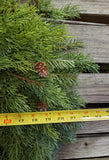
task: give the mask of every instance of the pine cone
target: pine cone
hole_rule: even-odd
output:
[[[37,106],[38,104],[38,109],[41,111],[47,111],[48,105],[46,102],[44,104],[42,101],[38,101]]]
[[[37,62],[35,65],[34,69],[38,72],[40,77],[44,77],[45,78],[48,74],[48,68],[46,66],[45,62]]]

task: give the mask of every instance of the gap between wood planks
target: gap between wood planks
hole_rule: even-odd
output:
[[[102,73],[109,73],[109,63],[97,63],[99,66],[100,67],[99,72]]]
[[[103,136],[103,137],[108,136],[109,138],[109,133],[105,132],[103,133],[87,133],[81,134],[77,134],[77,138],[83,138],[86,137],[84,138],[90,137],[88,138],[95,137],[99,137],[99,138]],[[87,145],[87,144],[86,143],[86,145]]]
[[[91,14],[85,13],[81,13],[80,16],[80,18],[75,18],[74,22],[75,20],[78,21],[91,22],[96,23],[109,24],[109,15],[105,15],[101,14],[103,15],[99,14]]]
[[[86,106],[86,108],[90,109],[99,108],[109,108],[109,103],[104,103],[106,104],[102,103],[95,103],[97,104],[93,103],[87,103]]]

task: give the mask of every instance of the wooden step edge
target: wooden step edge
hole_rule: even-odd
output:
[[[66,24],[79,25],[86,25],[99,26],[107,26],[107,24],[97,23],[87,22],[81,21],[67,20],[62,20],[58,19],[46,18],[48,19],[43,18],[43,19],[48,21],[62,23]]]

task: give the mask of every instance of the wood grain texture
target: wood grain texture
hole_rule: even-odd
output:
[[[83,41],[86,46],[82,49],[80,51],[86,54],[88,54],[89,53],[93,59],[96,61],[94,62],[101,63],[109,63],[109,26],[105,26],[83,25],[73,25],[69,24],[68,27],[69,35],[73,35],[71,36],[77,37]]]
[[[87,122],[83,123],[82,128],[76,133],[79,134],[93,134],[98,133],[96,134],[101,133],[109,133],[109,121],[108,120],[106,121],[101,121],[91,122]]]
[[[109,156],[109,136],[104,136],[100,137],[90,137],[78,138],[76,143],[72,144],[68,144],[62,147],[59,151],[57,157],[58,160],[70,159],[77,158],[90,158],[94,157],[94,158],[98,157]]]
[[[79,82],[78,91],[81,96],[89,103],[109,103],[109,74],[101,73],[103,74],[92,74],[88,73],[90,74],[80,74],[78,78],[79,78]]]
[[[82,12],[84,13],[93,14],[98,14],[102,15],[101,14],[105,15],[109,15],[109,0],[52,0],[52,4],[53,3],[55,7],[60,8],[64,7],[66,4],[77,5],[79,5],[80,9],[85,11]]]

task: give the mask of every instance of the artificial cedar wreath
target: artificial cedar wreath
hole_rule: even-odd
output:
[[[0,113],[15,113],[35,111],[47,111],[78,109],[79,107],[84,105],[82,100],[74,89],[69,91],[69,88],[74,88],[77,84],[77,79],[75,78],[79,73],[87,71],[92,72],[96,72],[98,67],[94,63],[88,56],[85,56],[81,53],[77,53],[76,48],[82,45],[80,42],[67,34],[65,26],[58,24],[45,22],[42,17],[35,12],[40,12],[33,6],[28,7],[28,5],[20,6],[13,0],[0,0]],[[61,144],[68,142],[73,142],[75,139],[75,133],[79,126],[79,123],[60,123],[58,124],[53,124],[20,126],[2,127],[0,129],[0,160],[51,160],[55,159],[55,155],[56,151]],[[71,50],[66,52],[69,47]]]

